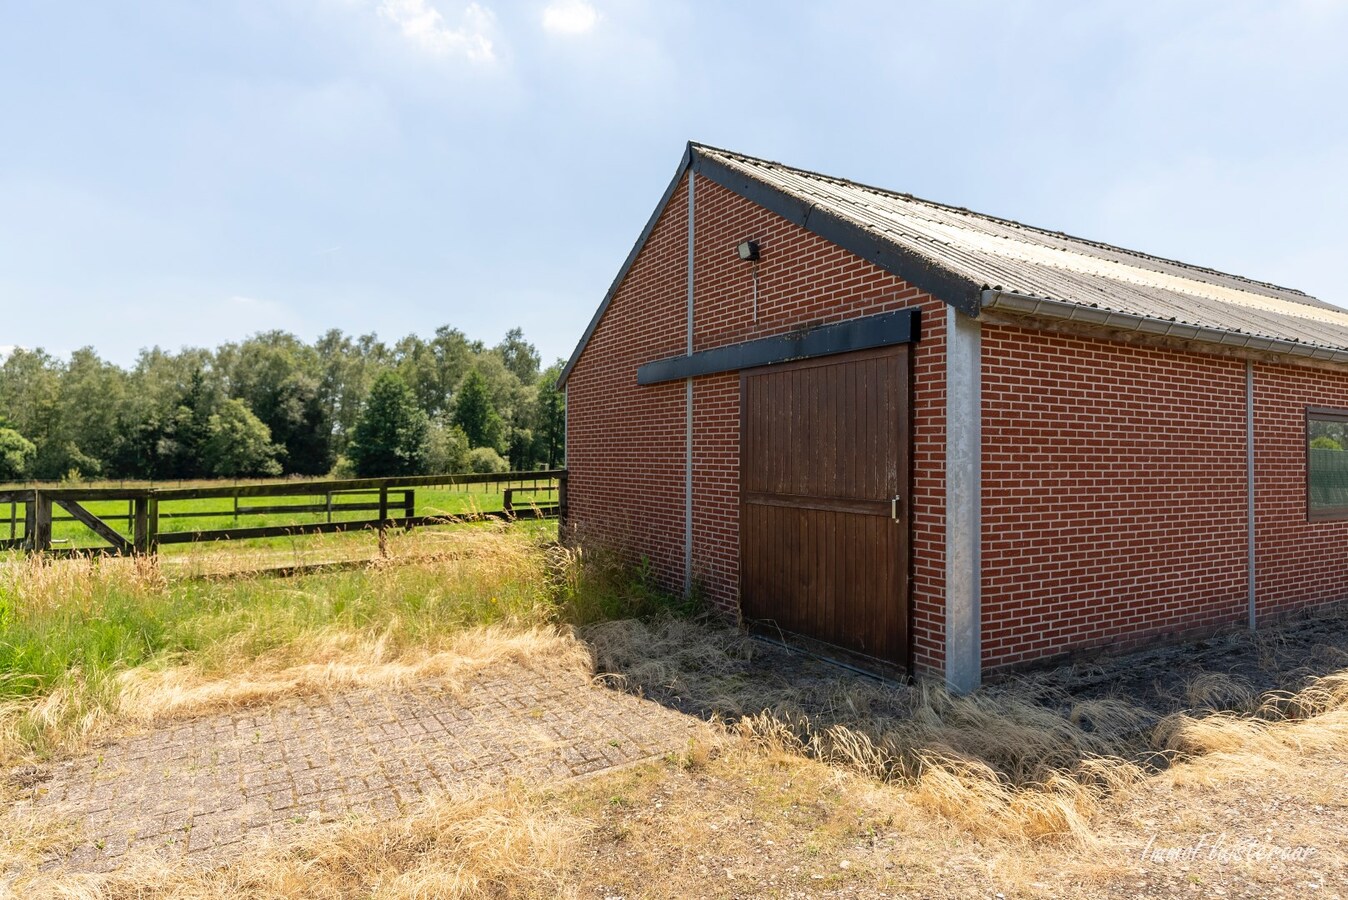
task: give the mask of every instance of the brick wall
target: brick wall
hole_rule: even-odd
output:
[[[1282,615],[1293,609],[1348,598],[1348,521],[1307,521],[1305,407],[1314,406],[1348,410],[1348,374],[1286,365],[1255,364],[1254,371],[1256,430],[1256,613],[1261,620]]]
[[[683,352],[686,343],[685,298],[687,223],[687,186],[680,185],[649,237],[644,249],[616,293],[567,382],[567,429],[568,501],[570,521],[579,539],[648,558],[656,575],[671,589],[682,585],[684,568],[685,387],[681,382],[638,388],[635,375],[638,364]]]
[[[996,668],[1086,647],[1133,645],[1159,636],[1243,622],[1247,605],[1246,546],[1245,375],[1242,361],[1001,326],[983,327],[982,623],[984,667]]]
[[[922,339],[914,348],[914,573],[912,588],[916,662],[921,671],[939,670],[943,655],[943,581],[944,305],[859,258],[700,176],[695,187],[695,351],[905,307],[922,308]],[[567,381],[571,522],[586,540],[618,545],[651,558],[672,589],[682,583],[684,384],[636,387],[634,370],[641,363],[682,353],[686,336],[686,187],[681,185]],[[739,378],[731,373],[697,378],[694,384],[694,573],[699,587],[710,602],[733,616],[737,611],[738,551]],[[757,320],[754,316],[752,267],[736,257],[735,246],[748,237],[760,242]],[[651,464],[659,468],[654,478],[641,474]],[[654,505],[652,521],[642,521]]]
[[[1125,648],[1161,637],[1243,623],[1246,615],[1245,377],[1241,360],[1003,325],[983,326],[983,659],[990,670],[1091,647]],[[694,347],[699,350],[905,307],[922,309],[922,338],[913,348],[913,629],[917,671],[937,672],[943,664],[945,306],[853,255],[700,177],[696,187]],[[685,386],[680,382],[638,388],[634,374],[639,364],[683,353],[686,337],[687,184],[680,186],[571,374],[567,387],[571,521],[583,539],[646,556],[668,589],[683,584]],[[1304,494],[1304,407],[1314,405],[1348,408],[1348,374],[1260,363],[1256,371],[1259,612],[1268,617],[1300,606],[1348,597],[1348,522],[1306,523]],[[738,539],[739,379],[731,372],[694,381],[694,577],[705,598],[730,615],[737,613]],[[733,248],[748,237],[762,245],[755,319],[752,266],[739,260]]]

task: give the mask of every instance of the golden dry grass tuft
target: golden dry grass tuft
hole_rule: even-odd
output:
[[[1057,838],[1089,843],[1088,819],[1104,800],[1142,781],[1148,769],[1134,758],[1146,749],[1148,729],[1155,724],[1156,715],[1115,697],[1079,701],[1016,682],[970,696],[955,696],[936,684],[899,685],[852,677],[790,678],[745,668],[766,648],[739,633],[686,620],[608,622],[583,630],[601,672],[620,686],[678,700],[729,722],[740,735],[767,748],[799,754],[886,782],[909,785],[915,803],[978,832],[1025,839]]]
[[[308,635],[286,646],[284,653],[268,654],[227,675],[206,674],[189,666],[133,669],[119,675],[121,718],[142,724],[260,705],[293,696],[361,688],[400,689],[429,683],[454,693],[478,673],[508,662],[529,668],[590,672],[590,651],[569,630],[539,626],[523,630],[491,625],[455,633],[435,651],[416,648],[393,652],[386,635],[373,636],[336,632]]]
[[[435,800],[395,822],[377,823],[357,819],[298,830],[288,841],[257,847],[217,868],[141,854],[112,874],[21,874],[11,888],[30,900],[180,898],[207,900],[243,897],[325,898],[354,897],[402,898],[563,897],[574,895],[562,883],[591,827],[584,820],[540,803],[518,787],[499,795],[465,800]],[[33,873],[34,858],[30,855],[22,872]]]
[[[1276,759],[1290,749],[1299,752],[1332,749],[1342,746],[1348,724],[1348,670],[1312,679],[1298,692],[1271,692],[1259,699],[1253,714],[1245,715],[1222,711],[1181,713],[1168,716],[1157,725],[1153,740],[1159,747],[1186,756],[1219,755],[1228,762],[1242,755]]]
[[[1053,839],[1087,846],[1095,841],[1090,822],[1103,805],[1121,797],[1178,761],[1215,753],[1234,766],[1291,748],[1327,747],[1342,739],[1341,721],[1348,698],[1348,671],[1311,680],[1301,691],[1259,694],[1241,677],[1202,673],[1180,687],[1189,710],[1166,718],[1121,696],[1077,697],[1034,676],[1000,683],[971,696],[955,696],[931,682],[904,686],[848,677],[774,677],[770,666],[753,666],[765,647],[732,631],[681,621],[605,623],[583,632],[595,651],[597,667],[616,683],[717,715],[746,738],[768,749],[798,754],[909,789],[911,802],[975,833],[1019,840]]]
[[[1221,672],[1201,672],[1189,680],[1184,686],[1183,697],[1187,705],[1194,708],[1233,709],[1246,710],[1252,708],[1258,700],[1258,693],[1243,679]]]

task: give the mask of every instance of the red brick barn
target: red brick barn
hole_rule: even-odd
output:
[[[972,690],[991,671],[1088,648],[1117,648],[1256,621],[1348,596],[1348,399],[1348,313],[1303,293],[693,144],[562,374],[568,401],[569,527],[578,539],[642,555],[669,588],[694,590],[742,621]]]

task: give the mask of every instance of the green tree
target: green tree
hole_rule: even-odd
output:
[[[372,334],[353,339],[334,329],[324,334],[316,344],[319,371],[318,398],[325,418],[330,424],[332,432],[332,453],[343,453],[359,420],[364,403],[374,379],[388,364],[388,349]]]
[[[28,476],[54,480],[65,474],[64,442],[60,427],[60,383],[63,365],[41,349],[33,350],[18,348],[9,354],[0,370],[0,412],[10,420],[12,427],[35,446],[35,456],[30,465]]]
[[[134,368],[128,375],[116,418],[118,435],[104,474],[123,477],[150,478],[190,478],[204,476],[200,453],[207,435],[209,418],[225,397],[223,381],[212,352],[190,347],[174,354],[156,347],[141,353]]]
[[[311,344],[281,331],[263,333],[215,349],[191,348],[171,352],[155,347],[143,351],[129,370],[102,360],[92,348],[81,348],[64,361],[39,350],[17,349],[0,360],[0,416],[35,449],[27,464],[27,478],[58,479],[77,471],[83,477],[197,478],[220,470],[221,433],[210,426],[214,415],[230,425],[243,444],[228,455],[248,457],[258,431],[226,402],[238,399],[268,430],[284,473],[324,474],[347,447],[364,415],[374,382],[383,372],[398,371],[421,411],[433,422],[428,450],[435,468],[461,470],[469,464],[463,447],[486,447],[508,456],[511,466],[524,469],[561,458],[561,399],[545,376],[538,376],[537,350],[514,328],[493,348],[445,325],[428,340],[409,335],[390,348],[373,334],[349,337],[333,329]],[[259,473],[272,468],[253,454]]]
[[[417,406],[414,396],[404,381],[395,372],[385,372],[375,381],[361,418],[354,431],[346,452],[359,476],[372,477],[423,474],[426,468],[428,421],[426,414]]]
[[[487,381],[476,367],[467,374],[459,388],[454,405],[453,422],[463,430],[471,447],[498,447],[502,439],[503,421],[489,398]]]
[[[218,355],[220,365],[226,376],[230,395],[245,401],[257,417],[267,424],[273,440],[285,447],[284,467],[287,472],[308,475],[325,474],[333,463],[332,422],[328,414],[330,401],[321,390],[325,376],[318,351],[287,332],[273,331],[253,335],[240,344],[223,346]]]
[[[34,444],[26,439],[16,430],[4,426],[4,422],[0,419],[0,482],[18,481],[27,477],[37,452]]]
[[[397,370],[408,385],[421,409],[433,418],[444,411],[450,397],[440,382],[438,364],[432,346],[415,335],[407,335],[392,348]]]
[[[509,464],[494,449],[487,447],[477,447],[470,451],[469,458],[469,467],[473,473],[488,474],[503,473],[509,471]]]
[[[213,412],[214,402],[203,371],[198,369],[193,371],[176,407],[167,419],[158,437],[155,451],[157,474],[161,477],[184,479],[200,478],[208,474],[204,461],[205,447],[210,434],[209,421]]]
[[[508,449],[506,458],[511,468],[515,471],[525,471],[533,468],[536,454],[535,438],[531,429],[511,427],[508,431],[509,436],[507,442]]]
[[[462,332],[448,326],[440,326],[437,330],[429,345],[435,360],[436,370],[436,389],[443,403],[448,404],[453,393],[473,364],[474,359],[481,349],[480,345],[470,342]]]
[[[127,374],[120,368],[101,359],[92,348],[84,347],[73,353],[61,376],[58,409],[60,440],[66,459],[57,463],[66,469],[77,468],[85,477],[98,477],[111,471],[122,436],[119,423],[127,398]]]
[[[565,394],[557,388],[557,382],[564,364],[560,360],[541,375],[538,385],[535,435],[539,459],[550,469],[562,464],[565,457]]]
[[[500,356],[506,368],[515,375],[522,384],[531,384],[538,378],[541,358],[535,347],[524,339],[522,329],[517,327],[508,331],[503,341],[495,349]]]
[[[469,441],[462,429],[440,416],[430,421],[427,448],[427,474],[449,474],[469,471]]]
[[[208,433],[202,453],[202,464],[207,473],[218,477],[273,476],[281,474],[282,468],[277,456],[285,450],[272,442],[270,430],[241,400],[234,398],[224,402],[218,411],[210,416],[208,422]]]

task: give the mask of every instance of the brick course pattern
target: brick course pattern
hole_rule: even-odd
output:
[[[944,304],[855,255],[702,177],[694,187],[694,350],[700,350],[908,307],[922,310],[922,338],[913,351],[915,391],[913,409],[914,489],[911,501],[915,566],[911,592],[916,631],[915,664],[922,671],[939,671],[943,660],[944,492]],[[582,539],[647,558],[667,589],[681,590],[684,572],[685,384],[636,385],[636,368],[645,362],[682,354],[686,348],[687,181],[684,177],[568,378],[569,522]],[[739,376],[733,373],[694,379],[693,569],[696,586],[711,603],[731,617],[738,613]],[[734,247],[748,237],[761,245],[755,320],[752,267],[737,257]]]
[[[1089,647],[1136,644],[1161,635],[1234,624],[1246,616],[1246,525],[1245,366],[1240,361],[1000,326],[983,328],[982,622],[984,667],[992,669]]]
[[[637,388],[635,371],[641,363],[682,353],[686,344],[686,308],[687,186],[681,183],[591,337],[586,350],[567,382],[568,525],[589,540],[647,559],[655,576],[667,587],[682,586],[684,576],[685,388],[681,382]]]
[[[77,822],[83,840],[55,864],[74,871],[114,870],[133,849],[212,862],[299,826],[356,815],[382,821],[406,812],[428,796],[462,797],[512,779],[534,783],[575,777],[683,749],[701,725],[700,719],[593,684],[585,674],[504,665],[453,693],[427,685],[404,691],[369,690],[305,697],[254,710],[204,717],[122,740],[37,774],[21,802],[44,814]]]
[[[1244,360],[996,325],[983,328],[983,663],[988,670],[1090,648],[1121,650],[1163,638],[1203,633],[1248,622],[1246,381]],[[1264,624],[1297,610],[1348,598],[1348,521],[1308,522],[1306,494],[1306,407],[1348,408],[1348,372],[1256,362],[1252,365],[1255,406],[1256,618]]]
[[[1348,375],[1288,365],[1254,365],[1256,481],[1256,610],[1261,620],[1272,619],[1299,608],[1333,602],[1348,597],[1348,520],[1308,522],[1306,488],[1306,406],[1348,410]]]

